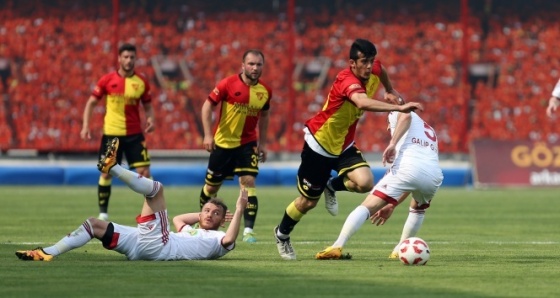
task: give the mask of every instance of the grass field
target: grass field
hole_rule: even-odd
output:
[[[350,241],[344,251],[353,254],[353,260],[316,261],[313,254],[335,241],[347,214],[365,197],[359,194],[339,193],[340,215],[332,218],[322,204],[303,218],[291,235],[299,261],[290,262],[279,259],[271,230],[280,220],[286,206],[296,195],[295,188],[259,188],[260,209],[255,230],[259,241],[255,244],[238,243],[235,250],[220,260],[167,262],[127,261],[124,256],[102,248],[99,241],[93,240],[85,246],[60,256],[51,262],[22,262],[15,257],[14,250],[50,245],[79,226],[88,216],[97,216],[96,187],[0,187],[3,205],[0,209],[0,297],[277,297],[559,297],[560,264],[559,191],[554,189],[494,190],[441,189],[428,212],[419,236],[427,241],[431,249],[431,259],[426,266],[409,267],[386,258],[399,237],[408,209],[401,206],[385,226],[379,227],[366,223]],[[133,225],[143,199],[124,187],[114,187],[109,210],[111,219],[118,223]],[[166,191],[170,216],[197,209],[199,188],[168,187]],[[229,187],[220,193],[232,208],[235,203],[237,189]]]

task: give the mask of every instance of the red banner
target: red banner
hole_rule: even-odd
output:
[[[543,142],[517,141],[503,141],[483,139],[484,140],[476,140],[471,143],[471,148],[470,152],[473,165],[473,182],[475,187],[496,186],[556,186],[560,185],[560,144],[554,144]]]

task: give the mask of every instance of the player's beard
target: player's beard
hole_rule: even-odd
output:
[[[134,63],[129,63],[131,64],[126,65],[128,64],[121,64],[121,68],[126,72],[130,72],[134,70]]]
[[[203,220],[199,222],[199,226],[204,229],[207,230],[218,230],[220,226],[220,223],[216,223],[212,222],[211,223],[204,220]]]
[[[260,77],[261,74],[260,73],[256,73],[254,74],[250,72],[245,71],[245,76],[251,80],[253,82],[251,83],[256,83]]]

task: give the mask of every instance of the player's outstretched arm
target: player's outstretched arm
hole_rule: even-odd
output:
[[[388,103],[370,98],[364,93],[355,93],[351,95],[350,99],[359,109],[367,111],[376,112],[384,112],[397,111],[401,112],[406,113],[417,110],[423,111],[423,105],[419,103],[415,102],[410,102],[403,105],[397,105]]]
[[[248,201],[248,192],[245,188],[241,188],[239,196],[236,204],[236,208],[234,213],[230,224],[226,232],[226,234],[222,239],[222,247],[228,247],[233,244],[236,240],[239,233],[242,217]]]

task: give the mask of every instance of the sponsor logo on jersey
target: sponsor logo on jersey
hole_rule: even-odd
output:
[[[355,84],[350,85],[348,89],[350,90],[359,89],[357,88],[362,88],[360,84],[355,83]]]

